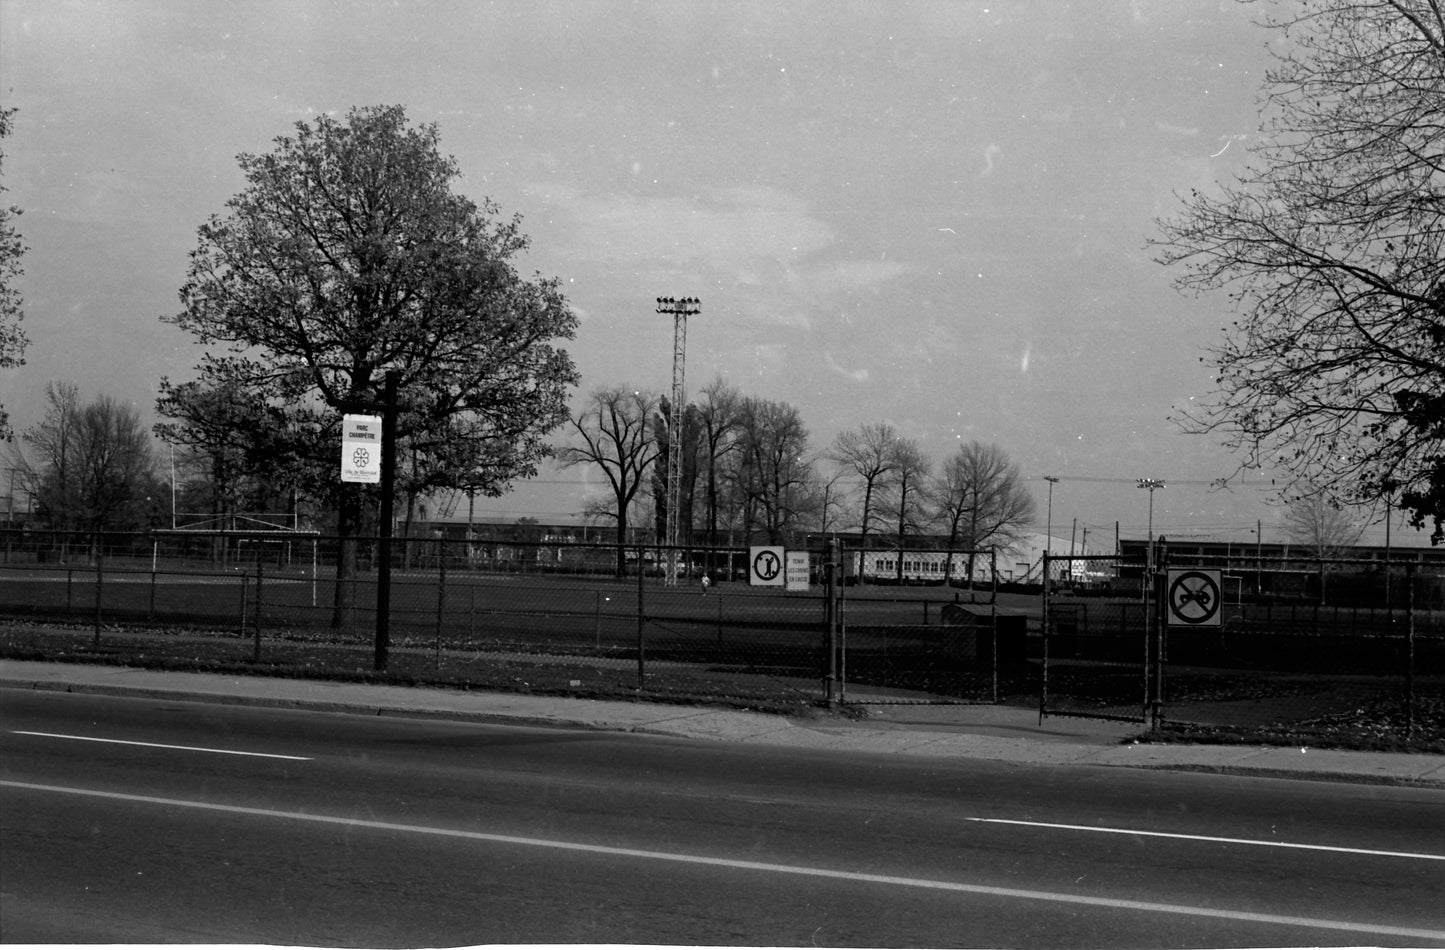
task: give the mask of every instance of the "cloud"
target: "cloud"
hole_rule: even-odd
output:
[[[810,281],[818,292],[851,292],[867,289],[912,273],[916,269],[900,262],[865,260],[844,260],[829,263],[818,268]]]
[[[547,184],[529,189],[571,220],[571,253],[592,261],[622,266],[702,266],[737,274],[740,281],[762,261],[796,262],[830,245],[836,240],[832,227],[808,213],[801,202],[778,190],[759,188],[708,189],[691,196],[652,197],[629,194],[587,195],[566,184]]]
[[[846,369],[837,362],[831,351],[825,351],[824,357],[826,363],[830,370],[854,382],[861,383],[867,382],[870,374],[866,367],[853,370]]]

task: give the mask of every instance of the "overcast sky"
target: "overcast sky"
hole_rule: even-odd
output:
[[[846,2],[253,2],[224,3],[0,0],[0,104],[21,109],[5,149],[6,198],[24,208],[27,366],[0,375],[0,399],[20,429],[39,420],[44,382],[58,378],[135,403],[151,421],[158,378],[190,379],[198,351],[159,316],[172,312],[198,226],[243,187],[235,156],[266,151],[298,121],[360,105],[403,104],[413,122],[435,122],[471,197],[492,197],[534,240],[523,268],[562,278],[582,326],[569,348],[584,378],[579,393],[619,383],[664,392],[671,386],[671,319],[654,313],[656,296],[699,296],[704,311],[689,323],[686,376],[691,394],[719,374],[745,393],[797,405],[819,452],[842,430],[886,420],[939,461],[969,439],[999,443],[1035,481],[1044,527],[1046,474],[1055,475],[1052,528],[1066,537],[1076,518],[1094,540],[1145,533],[1149,499],[1133,482],[1144,475],[1170,483],[1155,495],[1154,531],[1249,539],[1258,520],[1271,541],[1283,516],[1252,483],[1212,492],[1207,483],[1236,473],[1237,460],[1210,438],[1181,435],[1170,411],[1210,392],[1210,370],[1198,358],[1230,319],[1223,298],[1181,298],[1146,246],[1156,219],[1178,208],[1178,195],[1238,172],[1257,133],[1268,33],[1251,22],[1260,10],[1227,0]],[[587,474],[574,468],[477,506],[486,517],[566,517],[580,510]]]

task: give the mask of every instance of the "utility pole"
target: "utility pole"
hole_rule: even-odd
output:
[[[656,301],[658,313],[671,314],[674,319],[674,339],[672,392],[668,426],[668,464],[666,486],[666,543],[668,547],[668,568],[666,582],[670,587],[677,584],[679,547],[681,543],[680,520],[682,472],[682,450],[685,392],[684,378],[687,317],[700,313],[700,300],[696,298],[683,298],[659,297]]]

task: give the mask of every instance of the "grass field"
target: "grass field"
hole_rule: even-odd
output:
[[[793,593],[736,584],[666,587],[658,577],[644,580],[528,574],[398,572],[392,581],[390,659],[384,672],[375,671],[375,576],[357,578],[340,625],[333,625],[334,578],[303,573],[107,569],[98,586],[94,568],[39,565],[0,571],[0,653],[10,656],[428,685],[711,703],[782,711],[821,710],[828,656],[822,592]],[[1419,641],[1411,704],[1403,706],[1399,639],[1357,638],[1364,661],[1330,654],[1331,638],[1312,636],[1298,622],[1274,639],[1234,628],[1172,641],[1163,692],[1164,735],[1196,741],[1303,741],[1341,746],[1445,751],[1445,677],[1433,631]],[[1000,594],[998,607],[1028,627],[1017,658],[994,666],[976,638],[987,634],[942,625],[944,605],[972,595],[948,588],[870,587],[846,590],[841,668],[851,702],[1016,702],[1037,707],[1043,682],[1040,597]],[[1138,602],[1093,600],[1087,603],[1088,627],[1053,643],[1047,694],[1050,713],[1140,717],[1149,703],[1142,634],[1122,619]]]

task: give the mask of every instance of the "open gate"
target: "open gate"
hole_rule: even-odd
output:
[[[1114,556],[1059,557],[1045,554],[1043,568],[1042,666],[1040,696],[1040,715],[1072,716],[1138,722],[1149,722],[1157,706],[1159,627],[1157,572],[1151,572],[1143,561],[1126,561]]]

